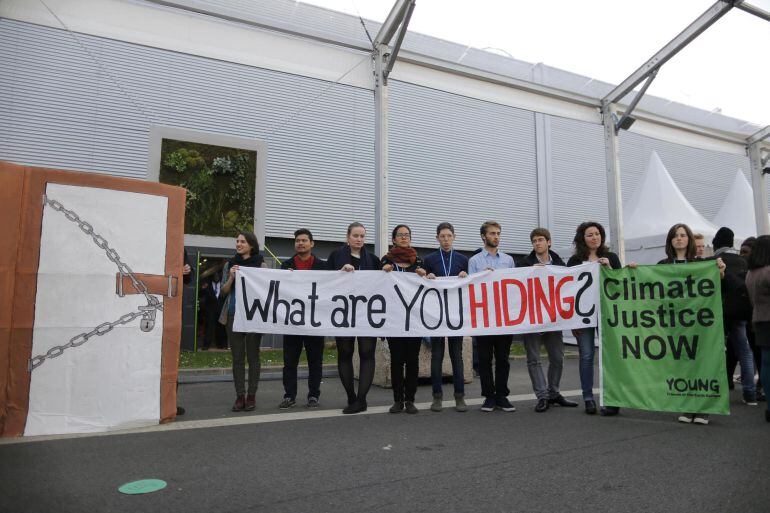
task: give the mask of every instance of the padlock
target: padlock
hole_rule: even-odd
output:
[[[142,318],[140,322],[140,327],[141,331],[146,332],[147,332],[151,331],[154,327],[155,322],[154,319]]]

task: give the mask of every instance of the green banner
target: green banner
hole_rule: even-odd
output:
[[[729,414],[729,392],[726,378],[725,352],[719,272],[714,260],[687,264],[640,266],[635,269],[612,270],[602,266],[600,292],[601,314],[601,359],[603,404],[656,411]]]

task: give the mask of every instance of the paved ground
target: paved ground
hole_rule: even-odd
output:
[[[711,426],[678,425],[674,415],[625,410],[615,419],[585,415],[578,409],[554,408],[543,414],[535,414],[524,361],[513,361],[510,385],[517,413],[481,413],[476,405],[468,413],[421,411],[417,416],[384,414],[391,399],[389,390],[373,388],[367,415],[339,416],[344,400],[338,379],[324,378],[321,410],[310,412],[300,407],[283,414],[275,408],[281,398],[280,381],[262,382],[258,395],[259,407],[254,414],[235,414],[229,411],[233,398],[231,383],[182,384],[179,397],[189,413],[182,420],[149,432],[6,444],[0,444],[0,512],[173,512],[307,511],[320,512],[415,511],[511,511],[716,512],[745,513],[770,511],[770,425],[763,420],[761,408],[745,407],[734,392],[731,417],[715,417]],[[142,496],[125,496],[116,491],[122,483],[144,478],[167,480],[168,489]],[[577,390],[577,360],[567,360],[563,390]],[[431,388],[426,384],[418,390],[418,401],[429,401]],[[478,398],[478,382],[468,386],[468,397]]]

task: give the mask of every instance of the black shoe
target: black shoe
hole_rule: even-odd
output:
[[[568,400],[560,394],[555,397],[548,399],[548,404],[557,404],[563,407],[577,407],[579,403]]]
[[[770,410],[765,410],[765,420],[768,422],[770,422]]]
[[[396,401],[389,409],[389,413],[401,413],[404,409],[404,403],[400,401]]]
[[[417,414],[419,411],[412,401],[408,401],[404,403],[404,407],[407,414]]]
[[[507,397],[498,397],[495,401],[496,407],[500,409],[505,412],[515,412],[516,410],[515,406],[511,404]]]
[[[600,413],[601,416],[613,416],[618,414],[620,409],[619,407],[611,406],[606,406],[601,408]]]
[[[764,393],[762,389],[757,389],[756,394],[756,400],[759,402],[765,402],[766,400],[765,394]]]
[[[176,416],[180,416],[184,415],[186,411],[185,408],[182,407],[177,405]]]
[[[534,409],[536,413],[537,412],[539,413],[541,412],[545,412],[549,407],[549,401],[545,399],[538,399],[538,400]]]
[[[585,413],[591,415],[593,415],[597,413],[597,409],[595,401],[591,399],[587,399],[589,400],[585,400]]]
[[[744,391],[743,394],[743,399],[742,399],[745,404],[749,406],[757,406],[757,402],[756,395],[755,393],[747,392]]]
[[[492,412],[495,410],[496,406],[494,398],[489,397],[484,400],[484,401],[481,407],[481,411],[486,412]]]
[[[341,412],[344,414],[353,414],[366,411],[367,410],[367,406],[366,402],[359,401],[355,401],[349,405]]]

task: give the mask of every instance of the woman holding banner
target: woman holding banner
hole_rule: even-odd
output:
[[[680,264],[692,262],[698,260],[694,236],[690,228],[685,224],[679,223],[672,226],[667,235],[665,245],[666,257],[658,262],[658,264]],[[689,423],[693,423],[705,425],[709,424],[709,417],[707,414],[683,413],[678,418],[678,422]],[[725,265],[721,259],[715,260],[720,270],[720,274],[723,278]]]
[[[591,262],[595,262],[613,269],[618,269],[622,267],[618,256],[610,251],[605,244],[606,236],[605,230],[600,223],[593,221],[588,221],[578,225],[573,242],[575,247],[574,253],[568,261],[567,266],[573,266]],[[586,414],[595,414],[597,410],[593,393],[594,375],[594,363],[596,328],[573,329],[573,334],[577,340],[580,360],[579,367],[580,379]],[[618,407],[609,406],[601,408],[601,415],[606,416],[616,415],[619,411]]]
[[[391,360],[391,377],[394,399],[394,405],[389,409],[390,413],[398,413],[405,411],[410,414],[415,414],[419,412],[414,404],[418,378],[419,356],[421,337],[393,337],[387,336]],[[422,268],[423,262],[411,245],[411,230],[406,224],[399,224],[392,230],[392,239],[393,245],[388,253],[381,260],[383,270],[387,272],[409,272],[424,276],[428,273]]]
[[[375,369],[375,357],[376,337],[357,337],[360,365],[358,394],[355,393],[353,359],[356,337],[336,337],[336,343],[338,354],[338,370],[341,381],[348,397],[348,406],[342,410],[344,414],[351,414],[366,411],[367,407],[366,397],[373,380]],[[354,222],[347,227],[347,244],[331,253],[327,261],[327,269],[332,270],[340,270],[348,272],[353,272],[357,270],[381,270],[381,265],[377,256],[368,252],[364,246],[366,231],[362,223]]]
[[[261,334],[255,333],[242,333],[233,331],[233,324],[235,312],[235,296],[233,288],[235,278],[235,274],[240,267],[267,267],[259,253],[259,245],[253,232],[238,232],[235,244],[236,254],[226,263],[223,269],[223,279],[221,287],[221,293],[229,296],[226,301],[220,321],[226,316],[226,329],[228,341],[231,348],[232,356],[233,379],[237,396],[231,411],[251,411],[255,409],[255,396],[260,375],[260,358],[259,354],[261,338]],[[245,382],[246,374],[245,368],[246,358],[249,364],[248,389],[247,394]]]
[[[753,314],[752,321],[754,329],[756,346],[761,350],[761,359],[760,374],[761,382],[766,384],[770,383],[770,236],[764,235],[757,238],[748,259],[749,271],[746,280],[747,287],[750,299],[753,306]],[[764,413],[766,422],[770,422],[770,400]]]

